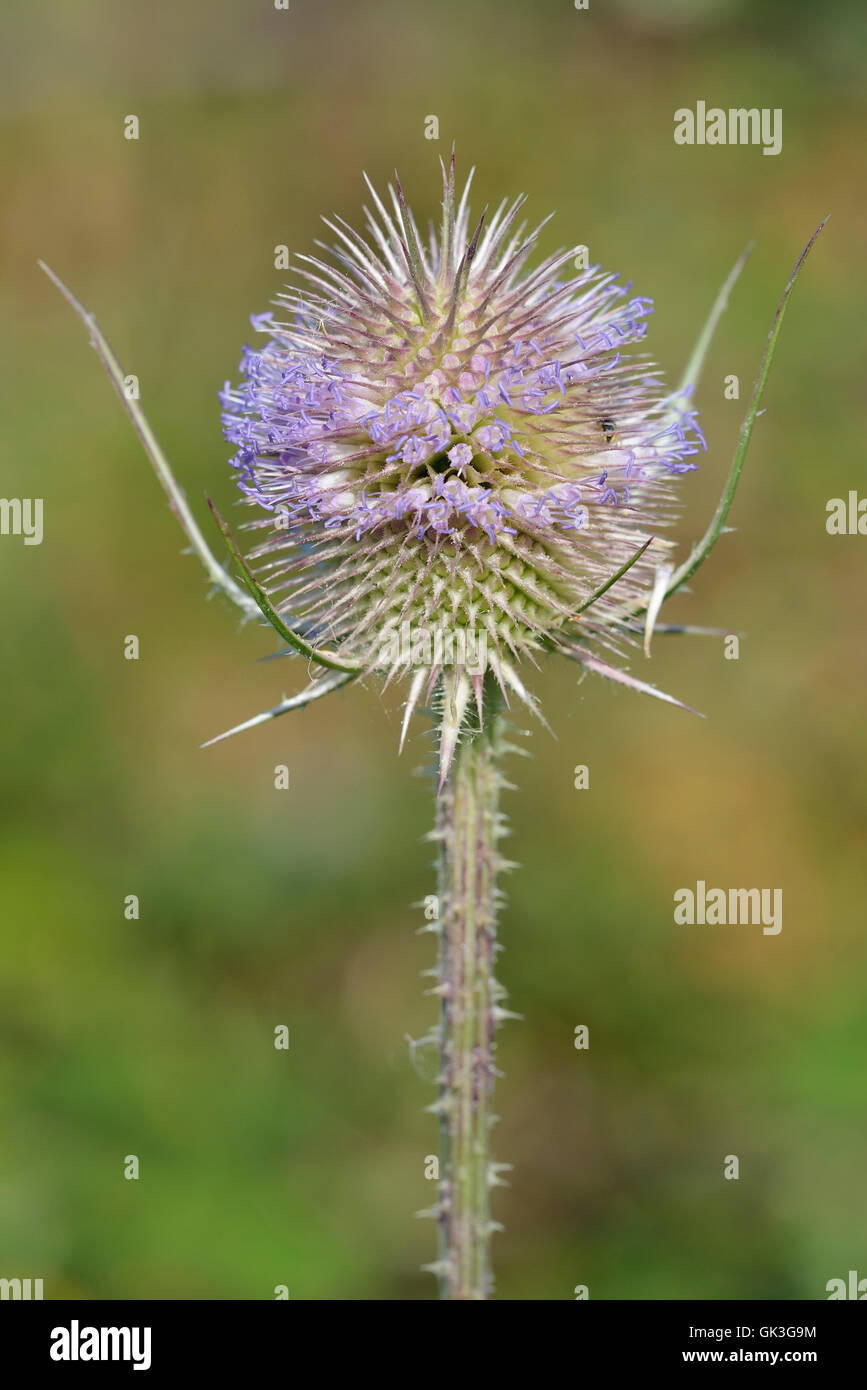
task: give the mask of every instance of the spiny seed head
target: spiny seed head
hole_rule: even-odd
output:
[[[673,516],[677,481],[704,443],[686,403],[667,394],[660,375],[645,356],[623,351],[643,338],[652,304],[567,249],[527,270],[541,227],[526,235],[520,197],[471,225],[467,185],[457,201],[453,159],[443,170],[442,220],[423,242],[398,180],[388,209],[373,189],[365,238],[340,219],[327,224],[338,240],[329,260],[298,256],[301,286],[277,297],[279,311],[252,319],[265,345],[242,353],[243,384],[223,391],[225,436],[238,448],[233,463],[241,490],[261,513],[252,525],[266,533],[251,553],[272,604],[292,627],[362,668],[413,678],[406,713],[437,690],[442,708],[440,751],[443,777],[472,703],[480,709],[483,678],[490,671],[502,689],[529,700],[516,667],[537,652],[600,636],[629,602],[646,595],[670,542],[659,541],[577,620],[575,614]]]

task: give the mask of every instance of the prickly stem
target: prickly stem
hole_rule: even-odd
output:
[[[441,1298],[452,1300],[483,1300],[491,1295],[488,1249],[491,1230],[490,1191],[496,1175],[490,1160],[491,1105],[494,1079],[495,1032],[500,1020],[499,1006],[506,993],[494,978],[497,909],[502,896],[496,884],[502,864],[496,844],[505,832],[498,799],[503,782],[498,766],[504,735],[493,689],[485,689],[487,708],[484,731],[466,728],[455,753],[450,776],[437,798],[437,826],[435,837],[439,845],[439,935],[438,990],[441,999],[439,1099],[436,1106],[441,1132],[441,1182],[438,1212],[440,1251],[435,1270],[439,1276]]]

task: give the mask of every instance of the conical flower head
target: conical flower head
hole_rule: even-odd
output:
[[[444,776],[469,707],[481,706],[484,675],[489,671],[504,691],[527,698],[520,664],[546,648],[575,654],[575,638],[610,640],[613,620],[650,589],[668,543],[657,540],[652,555],[642,553],[608,592],[590,600],[673,515],[679,474],[691,469],[702,440],[686,402],[672,397],[646,356],[624,351],[643,338],[652,304],[569,249],[528,270],[540,227],[527,234],[520,197],[471,227],[467,186],[457,202],[453,161],[443,170],[442,220],[423,241],[397,181],[389,209],[373,190],[365,237],[341,220],[327,223],[338,240],[329,260],[299,256],[301,286],[278,297],[285,314],[254,318],[266,344],[243,352],[241,387],[223,391],[225,432],[238,449],[234,462],[240,487],[261,514],[253,524],[267,533],[251,553],[270,602],[292,627],[363,669],[412,678],[406,713],[437,690],[442,698],[441,767]]]

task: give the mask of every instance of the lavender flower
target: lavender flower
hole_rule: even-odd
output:
[[[511,692],[532,704],[518,666],[547,648],[609,673],[586,645],[630,637],[624,614],[651,590],[671,544],[656,535],[675,515],[679,480],[704,444],[685,392],[667,394],[660,374],[645,356],[624,351],[643,339],[652,305],[596,266],[574,272],[575,249],[561,251],[526,271],[542,225],[525,236],[521,196],[469,230],[468,182],[456,206],[454,156],[443,172],[442,225],[423,242],[398,180],[389,210],[373,190],[365,239],[341,219],[326,223],[338,238],[331,262],[299,256],[303,287],[278,296],[278,314],[253,317],[265,346],[243,350],[243,385],[223,391],[225,436],[238,448],[233,461],[240,489],[264,516],[252,524],[268,533],[252,551],[263,587],[280,618],[359,672],[386,667],[386,681],[412,674],[403,731],[418,701],[441,688],[440,781],[444,782],[472,695],[482,721],[485,671],[491,672],[507,700]],[[428,643],[390,641],[400,632],[425,634]]]
[[[673,516],[680,478],[704,443],[689,404],[710,340],[747,255],[741,257],[719,294],[677,390],[669,394],[647,360],[622,350],[642,339],[651,305],[594,268],[561,278],[575,251],[556,253],[530,273],[524,268],[539,235],[516,224],[524,199],[501,204],[485,231],[484,216],[470,237],[467,188],[456,207],[454,160],[443,174],[442,224],[424,247],[398,182],[390,214],[375,193],[367,242],[341,221],[334,225],[337,265],[300,257],[308,288],[283,295],[292,324],[264,315],[252,321],[268,338],[262,351],[243,354],[244,387],[223,391],[226,434],[235,443],[238,485],[261,514],[250,524],[266,534],[252,552],[258,579],[219,512],[213,511],[238,571],[240,584],[215,558],[137,401],[126,396],[124,372],[95,321],[51,271],[44,267],[83,320],[189,541],[210,578],[248,617],[264,617],[289,646],[328,671],[297,695],[229,732],[266,722],[381,667],[389,680],[412,673],[402,737],[414,708],[436,690],[440,711],[440,772],[434,840],[439,844],[438,912],[425,928],[438,936],[439,1021],[425,1040],[439,1050],[438,1099],[428,1108],[440,1118],[442,1168],[437,1202],[426,1212],[439,1226],[439,1256],[431,1266],[445,1299],[489,1298],[490,1193],[509,1166],[489,1159],[496,1030],[511,1015],[494,972],[501,858],[500,759],[508,750],[500,706],[514,693],[535,708],[518,671],[544,651],[559,651],[587,669],[667,700],[671,698],[601,657],[599,648],[622,654],[643,633],[646,654],[663,602],[693,576],[722,534],[748,448],[788,301],[820,225],[797,262],[780,301],[719,506],[703,536],[676,570],[659,532]],[[474,694],[479,724],[467,715]]]

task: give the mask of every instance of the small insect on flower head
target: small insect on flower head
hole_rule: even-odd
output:
[[[560,251],[527,270],[542,225],[526,235],[521,196],[471,225],[467,186],[457,200],[453,157],[443,172],[442,216],[423,241],[397,179],[387,207],[373,189],[365,238],[340,219],[326,223],[338,240],[330,261],[298,256],[302,286],[278,297],[278,313],[253,319],[265,346],[243,352],[243,385],[223,390],[224,424],[240,488],[263,515],[251,524],[266,533],[249,555],[275,614],[353,669],[410,679],[403,733],[418,701],[439,698],[441,783],[473,706],[482,720],[484,677],[534,706],[519,668],[545,650],[558,650],[592,669],[614,672],[591,653],[593,641],[628,638],[622,614],[650,591],[670,543],[652,538],[673,516],[679,476],[690,469],[703,440],[685,401],[667,394],[660,375],[644,355],[625,352],[643,339],[652,305],[596,266],[574,272],[575,249]]]

